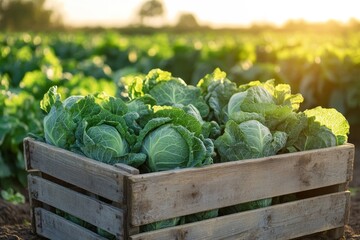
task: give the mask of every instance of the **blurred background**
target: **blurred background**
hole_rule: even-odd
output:
[[[336,29],[344,27],[354,27],[358,24],[359,10],[360,4],[355,0],[345,0],[341,2],[332,0],[325,3],[311,0],[295,1],[276,0],[269,2],[258,0],[243,2],[236,2],[229,0],[192,1],[188,0],[179,1],[169,0],[104,0],[100,2],[95,0],[0,0],[1,30],[12,31],[24,30],[29,31],[34,30],[94,28],[117,28],[151,27],[164,28],[184,27],[217,28],[256,28],[260,27],[273,29],[289,29],[295,27],[310,27],[307,25]]]
[[[211,0],[204,1],[146,0],[0,0],[0,189],[6,189],[10,186],[26,186],[22,140],[31,133],[38,134],[42,132],[42,121],[44,114],[38,105],[44,94],[51,86],[56,85],[63,98],[76,94],[85,94],[104,91],[111,95],[120,96],[123,91],[122,80],[131,74],[146,73],[155,67],[165,70],[195,86],[200,79],[218,67],[227,73],[227,77],[239,85],[254,80],[265,81],[272,78],[278,83],[289,83],[293,93],[301,93],[305,99],[301,110],[317,106],[332,107],[343,113],[350,123],[350,142],[357,142],[360,135],[360,39],[360,2],[356,0],[328,1],[293,0],[253,1]]]

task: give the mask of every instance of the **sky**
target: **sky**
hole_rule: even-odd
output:
[[[269,22],[279,26],[290,19],[302,19],[312,22],[323,22],[331,19],[346,23],[351,18],[360,19],[360,0],[270,0],[272,1],[258,0],[239,1],[235,0],[163,0],[163,4],[165,9],[164,21],[170,25],[176,23],[180,13],[193,13],[200,24],[209,24],[214,27],[231,26],[247,26],[253,23],[258,23]],[[122,26],[127,25],[136,21],[136,13],[145,0],[49,0],[50,4],[62,12],[66,24],[78,26]]]

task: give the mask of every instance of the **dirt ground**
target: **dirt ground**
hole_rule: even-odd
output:
[[[29,203],[17,205],[13,205],[0,199],[0,240],[44,240],[44,238],[37,236],[31,232],[31,225]],[[350,185],[350,190],[352,191],[351,200],[351,204],[349,224],[345,228],[345,235],[341,240],[360,240],[360,138],[356,143],[352,142],[355,146],[359,146],[356,150],[355,158],[353,179]],[[318,234],[310,237],[300,238],[304,240],[323,239],[329,239],[324,236]]]

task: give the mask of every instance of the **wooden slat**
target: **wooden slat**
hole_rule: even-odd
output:
[[[35,199],[58,209],[62,210],[83,220],[91,224],[101,228],[111,233],[120,238],[122,238],[124,234],[123,226],[124,222],[124,213],[122,209],[117,208],[85,195],[81,194],[69,189],[36,176],[29,176],[29,193],[32,199]]]
[[[126,184],[126,181],[129,179],[127,178],[123,179],[125,180],[124,189],[126,197],[125,200],[126,217],[127,221],[125,222],[124,227],[125,231],[124,233],[126,240],[131,235],[138,234],[140,231],[140,227],[131,225],[130,221],[128,221],[129,218],[130,220],[130,211],[129,213],[128,208],[127,206],[132,203],[128,201],[131,200],[127,197],[129,194],[128,184]],[[137,169],[127,165],[119,163],[120,164],[118,164],[113,165],[125,171],[134,175],[136,175],[140,174],[140,171]]]
[[[45,210],[41,208],[35,208],[36,222],[36,228],[37,234],[50,239],[65,240],[76,240],[80,239],[95,240],[104,240],[107,238],[104,238],[95,233],[69,221],[55,214]]]
[[[27,169],[36,169],[50,175],[84,189],[108,199],[114,201],[122,203],[124,200],[124,177],[130,174],[110,165],[99,162],[54,146],[28,138],[24,140],[24,145],[27,146],[25,155],[27,159]]]
[[[250,201],[323,187],[347,182],[351,177],[351,172],[354,156],[354,145],[348,144],[342,146],[296,153],[279,155],[265,158],[230,162],[222,164],[216,164],[201,168],[184,169],[139,175],[133,175],[129,177],[129,188],[131,223],[136,226],[174,217],[180,216]]]
[[[114,166],[122,170],[131,174],[139,174],[140,172],[139,170],[131,166],[121,163],[118,163],[114,164]]]
[[[296,238],[302,236],[324,231],[339,227],[344,226],[345,222],[346,208],[350,198],[350,192],[340,192],[287,203],[225,216],[161,230],[135,235],[130,238],[133,240],[157,240],[180,239],[184,240],[189,239],[207,240],[214,239],[255,239],[262,240],[275,239],[279,240]]]

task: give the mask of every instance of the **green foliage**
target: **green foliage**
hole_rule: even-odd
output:
[[[346,37],[329,35],[293,35],[270,33],[257,35],[222,33],[186,34],[123,35],[117,32],[87,33],[24,33],[0,34],[0,180],[2,189],[18,184],[26,185],[22,141],[29,134],[49,143],[111,164],[119,162],[137,167],[143,172],[189,167],[199,167],[215,162],[230,161],[236,159],[258,157],[338,145],[348,142],[349,125],[360,123],[358,114],[360,102],[358,33],[348,33]],[[188,216],[186,220],[180,218],[179,223],[190,222],[194,219],[204,219],[212,215],[210,210],[196,216]],[[178,139],[176,146],[171,143]]]
[[[25,203],[25,199],[24,195],[23,195],[19,192],[15,192],[13,188],[9,188],[6,190],[1,190],[1,196],[4,200],[16,205],[17,204],[21,204]]]
[[[319,106],[313,109],[309,109],[304,112],[305,113],[307,117],[314,117],[314,121],[317,122],[326,127],[336,136],[336,143],[337,145],[341,145],[347,142],[350,127],[348,122],[344,116],[335,109],[326,109]]]
[[[215,145],[220,155],[221,162],[225,162],[232,161],[270,156],[275,155],[285,146],[287,138],[286,133],[278,131],[272,134],[268,128],[256,120],[249,120],[238,124],[230,119],[226,124],[224,134],[215,140]]]
[[[235,83],[226,78],[226,73],[222,71],[217,67],[211,74],[206,74],[205,77],[200,80],[196,86],[200,89],[205,100],[210,109],[210,113],[207,117],[207,119],[216,121],[223,125],[226,121],[226,113],[224,110],[228,103],[228,102],[232,95],[238,91],[237,87]]]
[[[52,145],[77,152],[99,161],[107,163],[118,163],[122,162],[137,166],[141,165],[145,158],[137,156],[135,160],[127,156],[131,149],[129,144],[134,144],[135,140],[131,128],[128,124],[134,124],[130,121],[126,122],[126,114],[128,114],[128,109],[126,105],[122,100],[111,97],[103,93],[99,94],[83,96],[70,96],[62,102],[60,94],[56,92],[57,87],[55,86],[49,89],[41,102],[41,107],[48,112],[43,121],[44,129],[44,137],[46,142]]]
[[[0,120],[0,187],[5,188],[11,187],[15,183],[26,184],[26,173],[24,167],[24,159],[22,151],[22,144],[23,140],[29,133],[40,134],[42,130],[42,125],[41,120],[43,116],[38,106],[39,102],[32,96],[26,92],[18,91],[10,88],[6,77],[1,80],[2,84],[0,90],[0,112],[2,116]]]
[[[46,9],[45,5],[47,0],[28,1],[22,0],[15,0],[7,1],[2,0],[0,3],[0,27],[1,29],[17,31],[22,31],[30,29],[37,30],[43,30],[57,25],[61,23],[54,23],[52,18],[54,17],[54,11]]]

